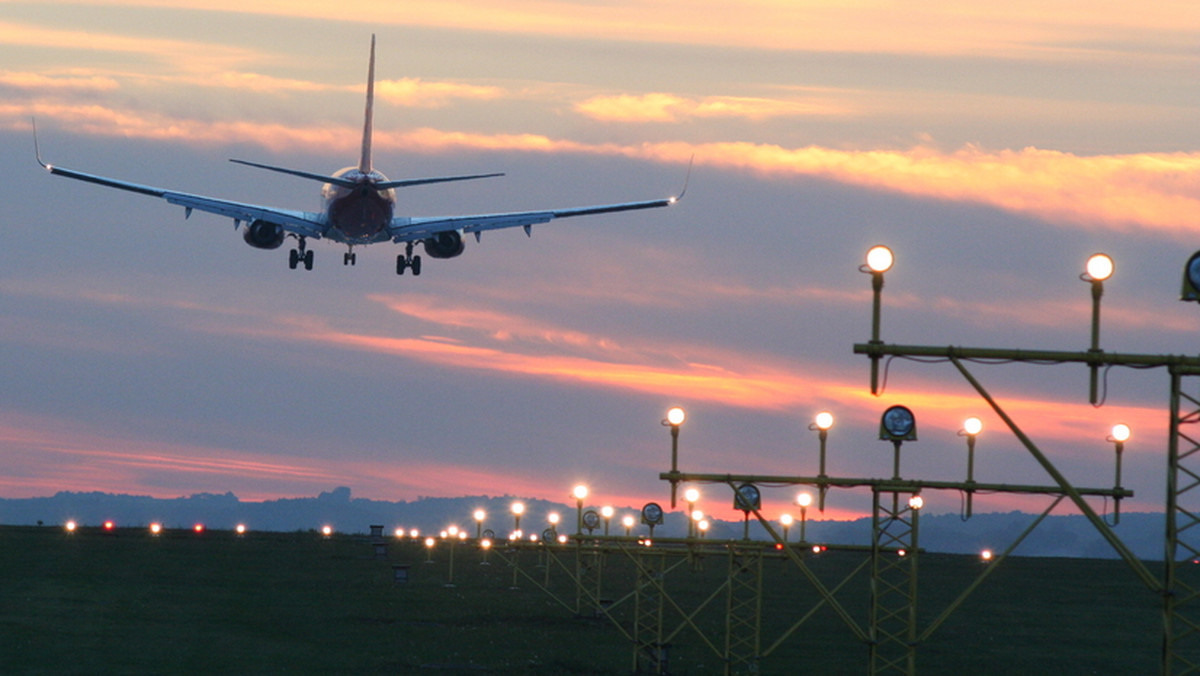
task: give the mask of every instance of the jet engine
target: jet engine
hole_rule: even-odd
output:
[[[260,249],[277,249],[283,244],[286,234],[282,226],[277,224],[261,220],[255,220],[245,227],[243,234],[244,241],[251,246]]]
[[[431,257],[442,259],[455,257],[463,253],[465,245],[460,234],[454,230],[436,234],[422,241],[425,252]]]

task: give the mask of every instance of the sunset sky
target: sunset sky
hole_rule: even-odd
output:
[[[1118,352],[1197,354],[1200,307],[1177,300],[1182,266],[1200,242],[1200,13],[1190,0],[1061,2],[701,1],[330,2],[254,0],[107,0],[0,2],[0,220],[5,238],[0,254],[0,497],[97,490],[168,497],[231,490],[244,500],[315,495],[339,485],[374,499],[507,494],[567,501],[573,484],[589,484],[596,504],[636,505],[667,498],[670,436],[660,422],[670,405],[686,407],[679,468],[688,472],[815,475],[818,437],[807,426],[821,409],[838,418],[828,444],[832,475],[890,476],[892,446],[877,439],[879,414],[898,402],[915,410],[920,440],[903,447],[902,474],[915,479],[965,480],[964,418],[982,417],[975,479],[989,482],[1052,483],[950,365],[894,361],[882,397],[869,394],[869,362],[851,347],[870,338],[870,278],[857,270],[870,246],[885,243],[897,253],[884,290],[883,340],[904,344],[1087,350],[1091,294],[1079,276],[1090,253],[1110,253],[1117,270],[1105,289],[1101,347]],[[671,209],[584,218],[489,234],[455,260],[427,260],[421,277],[395,276],[395,245],[359,248],[357,267],[341,266],[343,247],[315,241],[315,270],[288,271],[285,252],[249,248],[227,218],[184,212],[164,201],[51,176],[35,164],[30,118],[37,118],[42,155],[65,167],[178,190],[288,208],[319,209],[318,184],[228,163],[232,157],[327,174],[357,161],[370,35],[378,35],[375,166],[393,179],[502,171],[506,178],[400,190],[399,215],[450,215],[654,199],[678,193],[695,157],[685,200]],[[1162,509],[1170,386],[1165,371],[1111,370],[1103,408],[1089,405],[1085,367],[975,364],[972,370],[1077,486],[1113,485],[1112,423],[1131,424],[1122,482],[1138,494],[1122,510]],[[869,491],[832,492],[826,517],[868,514]],[[981,495],[974,510],[1044,509],[1045,500]],[[727,515],[729,489],[708,485],[701,508]],[[785,511],[796,490],[764,488],[770,514]],[[926,495],[931,511],[958,512],[959,494]]]

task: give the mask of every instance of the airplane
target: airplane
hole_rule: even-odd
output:
[[[231,158],[234,163],[322,182],[323,211],[315,212],[282,209],[208,197],[109,178],[57,166],[43,161],[34,128],[35,151],[38,163],[52,174],[159,198],[185,208],[185,220],[196,210],[233,218],[235,230],[241,229],[244,242],[255,248],[271,250],[281,247],[287,238],[294,238],[298,244],[289,253],[289,268],[313,269],[313,251],[307,248],[307,239],[325,239],[348,246],[342,262],[349,267],[356,263],[355,247],[388,241],[405,244],[405,252],[397,256],[396,273],[401,276],[407,268],[415,276],[421,273],[421,256],[413,254],[414,245],[420,243],[427,257],[444,260],[462,255],[465,248],[464,235],[473,234],[478,243],[484,231],[522,226],[529,237],[532,227],[555,219],[670,206],[681,200],[687,184],[677,197],[560,209],[441,217],[408,217],[395,215],[396,189],[419,185],[497,177],[500,173],[390,180],[372,166],[372,138],[375,61],[375,38],[372,34],[366,92],[365,117],[359,165],[345,168],[330,176]]]

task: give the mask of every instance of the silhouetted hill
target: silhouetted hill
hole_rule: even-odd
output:
[[[473,536],[476,526],[472,515],[477,508],[488,513],[483,526],[505,535],[515,527],[510,505],[519,498],[512,496],[420,497],[413,501],[395,502],[354,498],[349,488],[341,487],[314,497],[243,502],[232,493],[217,494],[205,493],[170,499],[120,494],[61,492],[49,498],[0,499],[0,523],[11,525],[58,525],[72,519],[84,525],[98,525],[109,518],[122,527],[139,527],[158,522],[169,528],[188,528],[200,522],[210,529],[230,530],[240,523],[257,530],[277,531],[316,530],[327,524],[342,532],[366,533],[372,524],[383,524],[388,532],[398,527],[431,532],[456,524]],[[978,514],[964,522],[957,514],[923,514],[920,523],[920,546],[929,551],[971,554],[987,549],[1003,552],[1037,517],[1019,512]],[[1082,515],[1048,516],[1014,552],[1024,556],[1115,558],[1113,550]],[[1115,531],[1135,554],[1144,559],[1162,559],[1165,524],[1162,513],[1125,513]],[[818,543],[867,545],[870,541],[870,518],[847,521],[808,521],[807,540]],[[564,520],[559,532],[574,532],[575,506],[534,499],[521,499],[527,507],[520,524],[525,532],[539,532],[546,527],[548,513],[558,512]],[[743,537],[741,522],[715,522],[709,532],[709,538],[730,539]],[[655,531],[660,535],[683,536],[686,525],[682,512],[667,513],[665,523]],[[611,524],[611,534],[624,533],[618,516],[637,513],[636,508],[621,508]],[[751,538],[764,539],[766,534],[756,522],[749,529]],[[793,526],[789,537],[798,537],[798,526]],[[640,524],[636,532],[646,532]]]

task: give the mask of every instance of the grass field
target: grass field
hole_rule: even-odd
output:
[[[154,538],[144,531],[122,530],[115,536],[88,529],[69,535],[56,527],[0,527],[0,674],[358,673],[503,674],[630,674],[633,645],[609,620],[575,616],[573,587],[567,573],[576,559],[566,552],[540,568],[544,558],[532,550],[520,553],[517,576],[498,550],[481,566],[481,553],[470,544],[456,545],[451,587],[449,551],[443,544],[429,556],[421,544],[390,542],[386,560],[377,559],[366,537],[293,533],[167,532]],[[1158,600],[1118,560],[1008,559],[917,653],[918,672],[926,675],[1157,674],[1161,620]],[[828,608],[823,607],[760,662],[760,674],[865,674],[868,651]],[[724,646],[724,595],[717,590],[727,576],[727,558],[712,554],[697,562],[678,565],[666,575],[671,599],[687,610],[713,595],[712,609],[697,614],[696,622],[715,647]],[[766,559],[763,570],[762,650],[766,649],[818,601],[816,595],[791,563]],[[928,624],[983,567],[972,557],[921,554],[920,625]],[[722,661],[692,629],[686,629],[671,640],[671,674],[721,674]],[[604,557],[604,593],[617,600],[634,587],[632,558],[616,551]],[[864,560],[861,553],[832,551],[811,560],[812,570],[832,587]],[[839,600],[864,627],[868,616],[868,576],[860,572],[838,594]],[[612,614],[628,628],[632,626],[632,603],[617,603]],[[408,584],[394,583],[392,564],[411,564]]]

